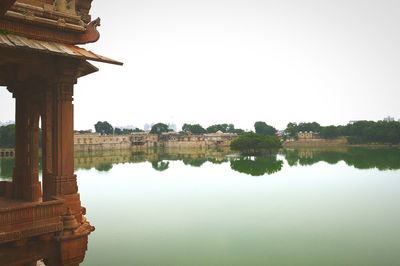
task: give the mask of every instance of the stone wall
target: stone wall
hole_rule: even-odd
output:
[[[312,147],[333,146],[343,146],[348,144],[347,139],[344,137],[339,137],[341,138],[329,139],[314,138],[312,139],[302,139],[284,142],[282,146],[292,148],[303,147]]]
[[[129,135],[114,136],[110,136],[95,134],[74,134],[74,147],[75,151],[93,151],[102,150],[121,149],[125,149],[130,148],[132,144]]]
[[[144,133],[135,133],[128,135],[114,135],[110,136],[91,133],[92,134],[75,134],[74,139],[74,147],[76,152],[85,151],[92,151],[111,150],[128,149],[132,148],[139,149],[146,149],[154,147],[175,148],[196,148],[219,147],[224,147],[229,146],[232,140],[238,136],[235,134],[215,133],[211,134],[197,135],[182,134],[174,132],[169,132],[159,136],[154,134]]]

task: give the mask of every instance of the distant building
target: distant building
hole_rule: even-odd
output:
[[[125,129],[130,130],[136,130],[134,129],[139,128],[134,125],[127,125],[125,126],[121,126],[115,127],[121,129],[121,130]]]
[[[383,121],[387,122],[391,122],[395,121],[394,117],[388,116],[384,118]]]
[[[169,129],[175,131],[177,131],[177,127],[176,124],[172,123],[169,123],[168,126]]]
[[[313,139],[317,138],[317,134],[311,131],[304,131],[306,132],[301,131],[297,134],[298,140],[306,140]]]
[[[78,134],[77,132],[74,136],[74,143],[75,151],[87,151],[108,150],[136,148],[150,148],[154,147],[177,148],[196,148],[219,147],[229,146],[232,140],[237,137],[237,134],[229,133],[223,133],[219,131],[218,132],[209,134],[189,134],[174,132],[166,132],[159,135],[146,132],[136,132],[124,135],[102,135],[94,133]]]
[[[147,123],[145,124],[144,125],[144,130],[146,131],[150,131],[153,125],[155,124],[151,123],[152,124]]]
[[[158,135],[154,134],[150,134],[147,132],[133,132],[135,133],[131,133],[131,139],[130,137],[131,145],[133,146],[152,147],[156,146],[156,145],[158,141]]]
[[[2,122],[0,120],[0,126],[6,126],[11,124],[15,124],[15,122],[11,120],[10,121]]]

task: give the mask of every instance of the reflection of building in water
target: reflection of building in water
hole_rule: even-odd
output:
[[[304,150],[299,150],[298,155],[301,158],[313,158],[313,156],[315,152],[314,150],[310,149],[302,149]]]
[[[156,144],[158,140],[158,136],[154,134],[150,134],[145,132],[139,132],[135,133],[132,133],[129,139],[130,139],[131,145],[129,146],[137,146],[144,147],[148,148],[156,146]]]
[[[92,0],[1,0],[0,5],[0,86],[6,86],[16,100],[16,130],[15,165],[11,181],[0,181],[0,265],[36,265],[37,260],[44,258],[46,265],[78,265],[83,261],[87,247],[88,236],[94,229],[85,218],[86,211],[81,205],[76,176],[74,172],[73,99],[73,88],[79,78],[99,70],[86,60],[90,60],[116,64],[120,63],[88,51],[75,45],[98,41],[99,34],[96,29],[100,24],[100,18],[92,21],[89,14]],[[43,183],[39,182],[39,121],[41,121],[42,139],[42,163]]]
[[[15,155],[14,149],[12,149],[0,148],[0,158],[13,158]]]
[[[120,149],[139,148],[164,147],[169,148],[193,148],[220,147],[229,146],[232,140],[238,136],[235,134],[218,132],[209,134],[199,135],[185,134],[174,132],[169,132],[158,135],[145,132],[139,132],[128,135],[112,135],[88,134],[75,134],[74,141],[74,146],[76,151],[91,151]]]
[[[75,164],[76,168],[90,169],[91,168],[97,168],[103,165],[110,165],[131,162],[129,163],[150,162],[165,160],[181,160],[204,159],[217,162],[226,160],[226,155],[230,153],[230,150],[226,148],[218,149],[201,149],[179,148],[144,149],[140,151],[128,150],[115,150],[91,152],[90,153],[84,152],[77,152],[75,155]]]

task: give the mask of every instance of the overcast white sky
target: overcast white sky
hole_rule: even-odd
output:
[[[237,127],[251,129],[255,121],[261,120],[281,129],[289,122],[316,121],[324,125],[333,124],[346,124],[349,120],[366,119],[377,120],[389,115],[400,118],[399,96],[400,72],[400,1],[393,0],[213,0],[133,0],[107,1],[93,0],[92,18],[99,16],[102,20],[100,41],[86,47],[97,53],[125,62],[123,67],[95,63],[101,70],[97,73],[80,79],[75,89],[75,129],[90,129],[98,121],[108,120],[113,126],[132,125],[143,127],[144,123],[158,122],[199,123],[206,127],[215,123],[234,123]],[[0,93],[0,121],[14,120],[14,103],[9,93],[2,87]]]

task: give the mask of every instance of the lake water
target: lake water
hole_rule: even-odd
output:
[[[238,156],[227,150],[172,150],[160,152],[143,152],[121,151],[87,154],[77,154],[75,164],[82,204],[87,208],[87,218],[97,228],[89,237],[89,247],[83,265],[195,266],[302,265],[308,266],[369,265],[383,266],[400,265],[400,149],[372,149],[354,148],[346,149],[314,150],[310,149],[281,151],[278,155],[247,157]],[[0,177],[7,180],[11,176],[12,160],[1,160]]]

